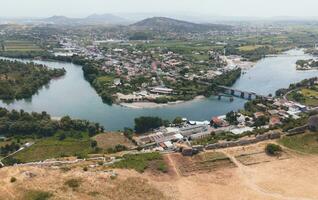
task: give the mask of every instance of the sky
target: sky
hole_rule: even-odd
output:
[[[156,15],[163,13],[181,13],[189,15],[204,16],[227,16],[262,17],[287,16],[306,17],[314,17],[318,16],[317,7],[318,9],[318,0],[0,0],[0,17],[47,17],[55,15],[62,15],[70,17],[81,17],[93,14],[97,14],[110,13],[114,14],[127,13],[156,13]]]

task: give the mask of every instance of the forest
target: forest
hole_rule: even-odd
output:
[[[43,86],[49,83],[51,79],[57,78],[62,76],[66,73],[65,69],[51,69],[46,66],[33,63],[25,63],[16,61],[0,60],[0,99],[5,100],[11,100],[29,98],[39,90]]]
[[[75,136],[70,134],[78,132],[87,132],[90,137],[104,130],[104,128],[97,123],[92,123],[88,121],[84,120],[78,120],[72,119],[68,116],[63,117],[59,120],[55,120],[51,119],[50,115],[45,112],[39,113],[34,113],[36,112],[29,113],[22,110],[18,111],[14,110],[10,111],[4,108],[0,108],[0,133],[6,137],[26,137],[33,136],[39,138],[45,137],[49,137],[59,133],[61,137]]]

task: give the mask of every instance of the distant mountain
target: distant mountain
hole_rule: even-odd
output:
[[[70,18],[63,16],[54,16],[40,20],[41,22],[46,23],[54,24],[59,25],[106,25],[123,24],[127,24],[127,20],[126,20],[123,18],[110,14],[105,14],[101,15],[93,14],[95,15],[91,15],[85,18]]]
[[[74,19],[63,16],[51,16],[53,17],[46,18],[40,21],[48,22],[46,23],[58,24],[62,24],[71,23],[71,22],[76,19]]]
[[[154,17],[152,18],[148,18],[144,20],[138,22],[134,24],[130,25],[131,28],[141,30],[165,31],[180,32],[200,32],[216,30],[227,30],[231,29],[231,26],[214,24],[199,24],[170,18],[162,17]]]

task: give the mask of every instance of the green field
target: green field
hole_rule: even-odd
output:
[[[8,51],[18,51],[23,52],[36,51],[40,51],[44,50],[42,49],[37,45],[34,43],[30,41],[11,40],[9,40],[7,41],[3,42],[3,48],[5,48],[1,50]]]
[[[279,143],[284,146],[297,151],[305,153],[314,154],[318,154],[318,133],[314,133],[310,132],[305,134],[287,137],[285,137],[279,140]]]
[[[318,89],[316,85],[315,88],[309,89],[310,88],[305,88],[295,91],[291,93],[287,96],[288,99],[294,101],[301,103],[307,106],[311,106],[314,107],[318,106]],[[297,92],[298,94],[298,95],[296,94]]]
[[[162,155],[157,152],[153,153],[151,153],[135,154],[136,155],[128,154],[124,155],[121,161],[115,163],[112,167],[117,168],[133,169],[141,173],[145,171],[148,168],[165,172],[167,167],[166,166],[163,160],[163,159]]]
[[[243,46],[239,47],[239,50],[242,51],[252,51],[257,49],[258,48],[263,47],[263,45],[246,45],[248,46]]]
[[[55,137],[54,137],[47,139],[43,139],[39,141],[33,145],[31,147],[16,154],[13,158],[18,160],[24,163],[25,162],[42,161],[47,159],[60,157],[67,156],[81,155],[85,155],[90,152],[91,148],[90,147],[90,140],[88,139],[84,139],[80,140],[76,139],[68,138],[62,141],[57,140]]]

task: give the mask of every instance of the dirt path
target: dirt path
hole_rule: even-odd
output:
[[[177,177],[181,177],[181,175],[178,169],[179,168],[177,168],[175,163],[171,157],[171,154],[166,154],[166,156],[171,166],[175,172],[175,175],[176,173]]]
[[[227,152],[226,151],[222,151],[225,155],[229,157],[232,162],[237,166],[239,172],[239,176],[240,176],[247,187],[259,193],[260,194],[264,195],[281,200],[314,200],[314,199],[299,197],[291,197],[285,196],[279,193],[269,191],[263,188],[256,184],[253,180],[253,169],[244,165],[238,161],[235,157],[231,155]]]

